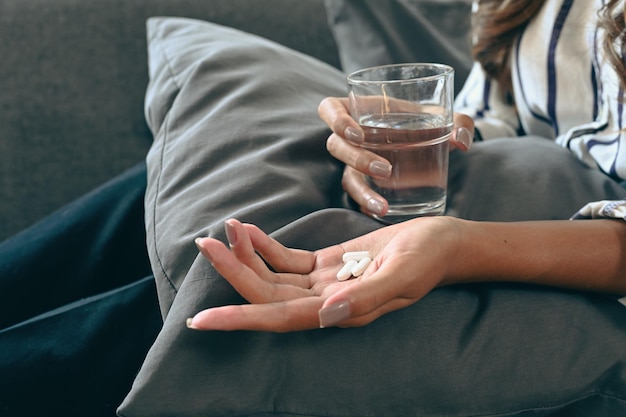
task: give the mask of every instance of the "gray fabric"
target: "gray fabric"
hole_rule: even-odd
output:
[[[221,236],[223,220],[233,216],[274,230],[316,209],[329,206],[339,197],[341,168],[325,151],[326,126],[311,114],[326,94],[345,95],[343,76],[334,68],[265,40],[248,36],[238,31],[192,20],[162,20],[150,19],[148,30],[151,81],[146,96],[146,115],[155,135],[155,142],[147,157],[149,183],[146,200],[148,245],[162,298],[162,310],[166,312],[196,256],[194,238],[201,235]]]
[[[624,199],[626,189],[597,170],[584,164],[568,151],[547,138],[533,137],[504,138],[474,144],[470,152],[463,154],[454,151],[450,161],[448,214],[468,219],[513,221],[534,220],[568,219],[587,203],[591,201]]]
[[[455,68],[455,89],[459,90],[468,74],[472,64],[470,49],[470,16],[471,0],[324,0],[330,26],[336,41],[340,56],[342,68],[347,73],[366,67],[395,63],[412,62],[435,62],[447,64]]]
[[[281,334],[254,332],[199,332],[186,329],[184,319],[207,307],[243,301],[200,255],[192,243],[195,236],[210,235],[223,239],[223,221],[230,216],[256,223],[288,246],[316,249],[372,230],[382,225],[342,205],[344,197],[339,184],[342,167],[329,157],[324,146],[328,132],[315,113],[320,98],[344,93],[344,76],[335,69],[259,38],[207,23],[180,19],[161,19],[149,22],[151,80],[145,108],[156,139],[148,157],[147,226],[148,242],[165,322],[118,414],[122,416],[345,416],[541,416],[554,415],[615,416],[626,411],[626,309],[609,297],[518,285],[467,285],[437,289],[415,305],[387,315],[368,326],[354,329],[327,329]],[[450,211],[472,218],[506,220],[521,218],[566,218],[590,197],[613,197],[625,191],[602,175],[577,163],[564,150],[544,140],[531,138],[480,144],[468,154],[452,154]]]
[[[143,160],[151,144],[151,136],[142,113],[144,96],[148,78],[146,51],[145,22],[148,17],[166,15],[195,17],[257,33],[339,67],[337,51],[325,17],[322,0],[302,0],[295,8],[293,0],[88,0],[0,0],[0,201],[0,240],[3,240]]]

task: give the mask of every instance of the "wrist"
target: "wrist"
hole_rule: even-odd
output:
[[[481,252],[482,241],[479,235],[480,230],[477,226],[477,222],[470,221],[452,217],[442,217],[447,222],[446,231],[440,235],[446,239],[447,255],[447,261],[444,275],[441,281],[441,286],[448,285],[471,282],[475,279],[484,263]]]
[[[463,282],[468,268],[464,254],[469,239],[468,222],[454,217],[444,216],[437,216],[433,217],[424,217],[413,220],[420,223],[416,233],[423,234],[427,229],[436,243],[432,244],[431,251],[432,259],[436,259],[439,264],[433,271],[434,275],[438,276],[439,283],[435,286],[444,286],[453,284]],[[420,222],[427,222],[428,227],[424,228],[425,223]]]

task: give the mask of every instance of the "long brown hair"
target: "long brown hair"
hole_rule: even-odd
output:
[[[626,64],[624,60],[625,54],[625,40],[626,35],[625,26],[625,15],[626,11],[623,6],[620,6],[621,0],[610,0],[600,11],[600,19],[599,23],[600,27],[604,28],[606,35],[603,41],[603,46],[607,57],[612,66],[616,69],[623,87],[626,87]]]
[[[510,96],[512,89],[512,84],[510,62],[510,55],[515,41],[521,34],[528,24],[538,13],[546,0],[478,0],[478,7],[474,6],[472,39],[474,59],[481,64],[487,75],[498,82],[504,94]],[[626,65],[623,60],[625,49],[625,25],[624,10],[620,0],[610,0],[599,11],[599,25],[605,29],[606,36],[603,40],[603,46],[610,63],[614,66],[620,77],[622,85],[626,86]]]

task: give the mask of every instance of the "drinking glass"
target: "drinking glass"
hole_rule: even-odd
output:
[[[434,63],[411,63],[379,66],[359,70],[347,76],[351,116],[357,121],[364,131],[364,140],[360,146],[385,158],[392,166],[391,176],[387,179],[368,177],[368,182],[372,189],[388,201],[389,209],[386,215],[378,218],[384,222],[395,223],[419,216],[430,216],[444,214],[446,206],[449,154],[449,141],[453,126],[454,69],[446,65]]]

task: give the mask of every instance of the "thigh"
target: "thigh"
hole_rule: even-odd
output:
[[[150,269],[145,242],[143,201],[146,183],[145,164],[142,163],[63,208],[0,245],[0,329],[67,303],[124,285],[150,274]]]
[[[124,286],[73,302],[31,318],[13,326],[0,330],[0,412],[3,417],[51,416],[78,417],[109,417],[115,415],[115,409],[130,387],[145,355],[155,338],[162,324],[157,301],[153,276],[146,276]]]

